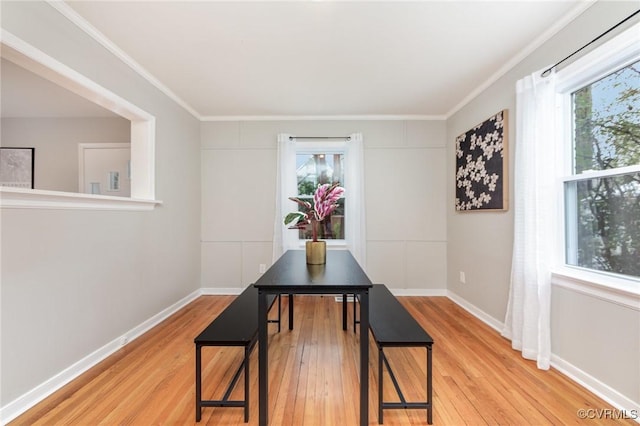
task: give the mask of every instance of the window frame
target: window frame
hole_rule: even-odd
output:
[[[575,174],[573,160],[573,110],[571,95],[574,91],[589,85],[618,70],[640,60],[640,47],[637,42],[637,35],[640,30],[640,24],[636,24],[558,72],[556,76],[556,86],[559,115],[560,119],[558,125],[558,140],[563,143],[562,155],[563,175],[558,177],[557,184],[559,201],[557,251],[557,262],[552,271],[552,284],[640,311],[640,278],[585,268],[567,264],[567,258],[566,196],[564,187],[567,182],[572,182],[600,177],[606,177],[640,171],[640,164],[615,169],[592,171]]]
[[[305,141],[296,143],[296,161],[298,154],[316,154],[320,153],[325,154],[342,154],[346,164],[347,146],[347,141]],[[334,248],[345,248],[347,245],[346,239],[325,239],[327,246]],[[297,239],[299,248],[303,248],[307,240],[299,237],[298,233],[298,238]],[[296,196],[301,195],[297,193],[297,177],[296,179]],[[345,215],[344,223],[346,223],[346,219],[347,213],[345,208]],[[343,187],[345,182],[340,182]]]

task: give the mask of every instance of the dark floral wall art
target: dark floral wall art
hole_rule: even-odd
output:
[[[456,138],[456,197],[455,206],[457,211],[477,211],[508,210],[507,161],[507,136],[508,110],[504,109],[477,126]]]

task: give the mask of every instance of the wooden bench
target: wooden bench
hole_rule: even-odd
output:
[[[427,423],[432,425],[432,350],[433,340],[428,334],[389,290],[384,284],[374,284],[369,293],[369,317],[370,329],[377,345],[379,357],[378,362],[378,403],[379,407],[378,420],[379,424],[383,424],[383,409],[427,409]],[[416,402],[407,402],[384,352],[385,347],[424,347],[426,351],[426,401]],[[385,402],[383,398],[383,369],[385,365],[399,398],[401,402]],[[356,302],[354,297],[354,331],[358,321],[356,317]]]
[[[202,407],[244,407],[244,418],[245,424],[249,419],[249,357],[257,341],[258,325],[258,290],[251,284],[194,339],[196,351],[195,355],[196,369],[195,385],[196,411],[196,422],[200,422]],[[229,384],[221,400],[203,400],[201,394],[201,349],[205,346],[235,346],[244,347],[244,358]],[[244,370],[244,400],[229,400],[230,395],[234,388],[243,370]],[[277,319],[269,320],[270,323],[277,323],[280,332],[281,306],[281,299],[278,294],[278,314]],[[268,302],[269,309],[273,306],[277,295],[268,295]]]

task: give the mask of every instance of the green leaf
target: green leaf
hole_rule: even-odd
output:
[[[295,221],[297,222],[305,217],[305,214],[300,212],[294,212],[287,214],[285,218],[284,219],[284,224],[287,225],[292,222]]]

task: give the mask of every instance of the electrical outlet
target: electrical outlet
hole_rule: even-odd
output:
[[[260,273],[264,273],[266,270],[266,264],[259,264],[259,271]]]
[[[461,284],[465,284],[466,282],[466,277],[465,272],[461,271],[459,271],[459,280]]]

